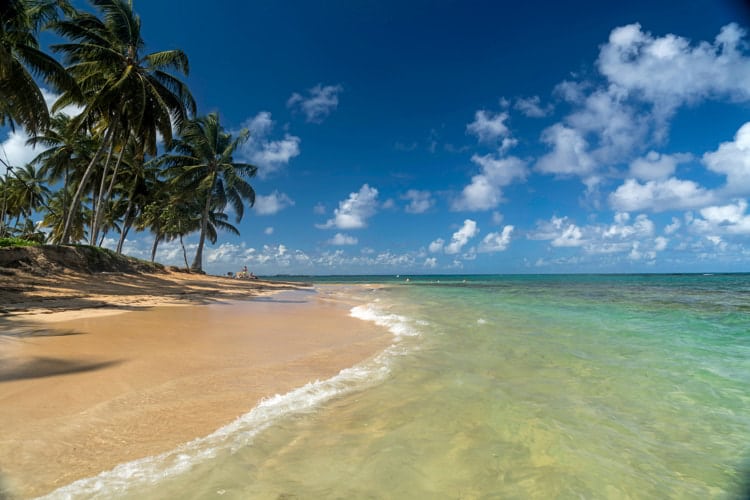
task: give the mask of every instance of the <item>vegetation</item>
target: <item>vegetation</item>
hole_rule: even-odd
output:
[[[56,244],[80,243],[101,246],[108,234],[118,235],[117,253],[121,253],[125,239],[130,231],[150,231],[154,238],[152,261],[160,241],[180,240],[187,268],[188,257],[182,237],[196,232],[199,242],[190,268],[201,272],[205,241],[216,243],[219,231],[238,233],[225,212],[230,206],[238,222],[244,214],[244,204],[253,205],[256,195],[249,182],[258,168],[234,160],[233,156],[250,135],[246,129],[234,136],[221,126],[218,112],[198,117],[195,102],[189,88],[177,76],[189,74],[188,56],[180,50],[148,52],[141,34],[141,20],[129,0],[90,0],[92,11],[75,10],[67,0],[0,0],[0,125],[21,126],[30,134],[29,145],[44,149],[29,165],[5,165],[5,174],[0,181],[0,237],[19,237]],[[60,60],[40,50],[37,35],[43,30],[51,30],[63,39],[50,49]],[[42,82],[60,95],[49,111],[38,82]]]
[[[37,246],[41,243],[34,241],[28,240],[20,238],[14,238],[2,237],[0,240],[0,248],[13,247],[18,247]]]

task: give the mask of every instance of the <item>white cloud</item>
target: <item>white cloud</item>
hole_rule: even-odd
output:
[[[578,226],[566,217],[554,217],[549,221],[541,221],[537,223],[537,230],[529,235],[529,239],[550,240],[551,247],[580,247],[586,255],[606,255],[619,254],[633,261],[643,261],[649,264],[653,264],[659,253],[667,248],[669,240],[662,236],[655,236],[655,224],[644,214],[639,214],[633,219],[630,214],[623,212],[615,213],[612,224],[593,224],[585,226]]]
[[[323,215],[327,212],[325,205],[322,203],[318,203],[313,207],[313,212],[318,215]]]
[[[737,132],[733,142],[723,142],[716,151],[704,154],[703,161],[711,171],[726,175],[726,184],[725,191],[730,195],[745,195],[750,194],[750,122],[746,122]]]
[[[287,102],[288,108],[298,108],[305,114],[307,122],[320,123],[337,108],[339,101],[338,95],[343,91],[342,85],[329,85],[325,86],[319,84],[308,90],[308,97],[304,97],[298,93],[294,93]]]
[[[339,202],[338,208],[334,210],[334,217],[330,219],[324,224],[317,227],[321,228],[358,229],[366,227],[368,218],[376,214],[378,203],[377,199],[379,191],[375,188],[371,188],[368,184],[364,184],[357,193],[351,193],[346,200]]]
[[[542,107],[541,105],[539,96],[534,96],[527,98],[521,98],[517,99],[514,107],[527,117],[538,118],[547,116],[552,110],[552,106]]]
[[[710,97],[725,96],[735,100],[746,100],[750,98],[750,58],[743,56],[745,31],[736,24],[729,24],[723,27],[713,43],[703,42],[692,46],[689,40],[672,34],[656,37],[642,30],[640,24],[632,24],[612,30],[608,43],[601,47],[597,64],[600,71],[612,83],[654,104],[654,112],[663,117],[668,117],[680,104],[697,102]]]
[[[269,226],[264,229],[264,234],[267,235],[272,235],[274,232],[274,227]]]
[[[581,132],[559,123],[545,129],[541,136],[542,141],[552,147],[553,151],[541,157],[536,164],[536,169],[543,173],[559,175],[571,175],[586,176],[591,174],[595,168],[595,164],[588,151],[588,145]]]
[[[630,165],[630,174],[637,179],[646,181],[653,180],[663,180],[673,175],[678,164],[692,160],[692,155],[679,153],[674,155],[660,154],[654,151],[650,151],[645,157],[634,159]]]
[[[691,221],[691,228],[701,233],[706,234],[750,235],[750,214],[747,214],[748,202],[744,199],[740,199],[728,205],[712,206],[701,209],[699,212],[702,218],[696,218]]]
[[[273,140],[268,138],[273,130],[274,124],[270,112],[262,111],[242,124],[250,131],[250,139],[240,147],[238,154],[240,158],[259,167],[258,174],[262,179],[284,168],[292,159],[300,154],[300,138],[286,133],[283,139]]]
[[[715,194],[692,181],[670,178],[664,180],[641,183],[634,179],[628,179],[612,193],[609,196],[609,204],[615,209],[621,211],[640,211],[647,210],[657,212],[678,209],[687,209],[705,206],[713,201]]]
[[[30,138],[22,128],[18,127],[15,131],[9,131],[7,138],[0,145],[0,154],[2,154],[2,162],[0,162],[0,175],[4,175],[6,170],[5,162],[12,167],[21,167],[32,161],[38,154],[46,149],[42,146],[31,147],[25,143]]]
[[[615,86],[611,86],[605,89],[600,89],[593,92],[585,98],[580,108],[566,117],[565,122],[574,129],[583,137],[592,136],[591,157],[599,164],[619,163],[635,150],[641,148],[646,141],[650,127],[650,117],[646,114],[639,114],[627,101],[627,95]]]
[[[553,217],[548,221],[538,221],[536,231],[532,232],[528,237],[535,240],[551,240],[552,247],[574,247],[581,246],[585,243],[582,230],[575,224],[569,221],[568,217]]]
[[[638,215],[633,223],[629,226],[630,214],[622,212],[614,215],[614,223],[603,230],[601,234],[606,239],[627,239],[635,237],[640,238],[649,237],[653,235],[655,230],[653,222],[648,217],[643,214]]]
[[[404,200],[408,200],[409,203],[404,210],[408,213],[419,214],[427,212],[433,206],[435,202],[430,192],[428,191],[421,191],[413,189],[409,189],[401,198]]]
[[[536,168],[539,172],[557,175],[580,176],[585,182],[594,177],[618,175],[616,169],[603,170],[631,161],[631,175],[643,181],[664,181],[674,173],[674,167],[686,159],[677,155],[635,159],[649,147],[665,140],[670,120],[679,106],[717,98],[746,102],[750,99],[750,58],[745,55],[745,31],[735,24],[724,26],[714,42],[691,44],[689,40],[673,35],[657,37],[643,31],[638,23],[613,29],[607,43],[602,46],[597,61],[597,68],[606,81],[598,87],[586,82],[562,82],[555,91],[573,105],[573,111],[562,120],[543,131],[541,140],[550,146],[551,151],[537,161]],[[749,182],[728,180],[728,189],[736,188],[730,195],[745,194],[738,189]],[[738,174],[736,167],[731,166],[732,173]],[[675,187],[674,181],[663,188]]]
[[[479,246],[479,252],[494,252],[505,251],[510,243],[512,234],[514,230],[514,226],[508,225],[503,228],[502,232],[494,232],[486,235]]]
[[[467,132],[468,132],[478,137],[479,141],[484,142],[491,143],[499,140],[508,137],[510,133],[509,129],[505,123],[509,116],[507,112],[501,112],[493,115],[490,111],[480,110],[475,112],[475,118],[473,122],[467,125]]]
[[[328,241],[329,244],[337,246],[354,245],[358,244],[358,239],[355,237],[341,233],[337,233],[332,239]]]
[[[0,175],[5,175],[6,167],[4,162],[13,167],[20,167],[25,165],[32,161],[35,157],[46,149],[46,146],[32,146],[25,144],[30,137],[23,128],[17,127],[15,131],[9,131],[6,138],[0,145],[0,154],[2,154],[0,165]],[[44,88],[40,88],[41,92],[46,104],[49,109],[60,96]],[[79,114],[83,109],[74,105],[69,105],[58,112],[71,117]]]
[[[671,224],[667,225],[664,230],[665,234],[669,235],[673,234],[680,229],[681,225],[681,223],[679,219],[675,217],[672,217],[672,221]]]
[[[510,184],[517,179],[522,180],[526,178],[527,172],[527,167],[524,161],[514,156],[502,158],[498,158],[493,155],[474,155],[471,160],[482,168],[481,173],[472,177],[471,183],[464,188],[459,198],[455,200],[452,206],[452,210],[467,210],[471,211],[488,210],[494,208],[503,200],[501,188]]]
[[[467,243],[467,242],[479,233],[476,222],[470,219],[466,219],[464,222],[462,227],[452,235],[450,243],[446,246],[444,250],[446,254],[458,254]]]
[[[441,238],[439,238],[430,243],[430,244],[428,248],[429,252],[433,253],[437,253],[443,251],[445,243],[445,241]]]
[[[430,258],[426,258],[423,264],[424,267],[431,269],[433,269],[437,267],[437,260],[434,256]]]
[[[295,203],[288,195],[275,191],[269,195],[260,195],[256,196],[254,207],[255,212],[259,215],[273,215],[288,207],[293,206]]]

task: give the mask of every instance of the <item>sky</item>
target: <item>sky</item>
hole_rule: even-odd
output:
[[[246,266],[256,274],[369,274],[750,272],[750,11],[730,0],[539,1],[430,0],[220,1],[207,8],[204,1],[134,0],[149,52],[180,47],[190,58],[189,84],[201,114],[217,111],[228,131],[250,130],[250,139],[234,157],[260,167],[252,183],[258,195],[255,205],[238,224],[240,237],[224,233],[205,250],[204,269],[218,275]],[[33,158],[21,131],[0,130],[4,156],[14,165]],[[124,252],[147,259],[153,235],[130,234]],[[156,259],[162,263],[184,265],[178,243],[162,243]],[[196,235],[187,239],[189,253],[197,241]]]

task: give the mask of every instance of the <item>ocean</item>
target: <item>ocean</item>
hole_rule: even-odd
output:
[[[390,329],[394,343],[384,352],[335,376],[266,400],[232,424],[169,453],[132,462],[53,492],[51,498],[225,498],[240,499],[375,498],[403,499],[612,498],[738,498],[747,493],[750,464],[750,274],[691,275],[424,276],[299,278],[316,283],[317,294],[352,303],[351,315]]]

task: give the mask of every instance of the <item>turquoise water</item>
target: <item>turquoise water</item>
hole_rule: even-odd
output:
[[[364,277],[315,279],[319,295],[352,301],[352,315],[391,329],[395,343],[386,352],[327,381],[321,381],[268,401],[236,423],[170,454],[122,466],[117,470],[57,491],[56,496],[159,498],[734,498],[742,491],[750,457],[750,275],[627,275],[619,276],[492,276]]]

